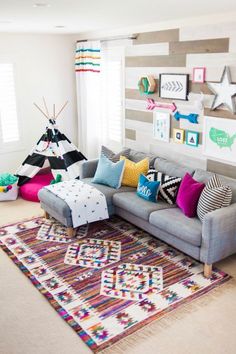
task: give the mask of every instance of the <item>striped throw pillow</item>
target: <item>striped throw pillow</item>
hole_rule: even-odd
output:
[[[149,169],[149,170],[146,176],[150,181],[160,181],[159,197],[166,202],[171,205],[175,204],[176,200],[177,193],[182,179],[179,177],[175,177],[169,176],[165,174],[154,169]]]
[[[232,191],[230,187],[228,186],[223,185],[218,176],[214,175],[208,182],[205,187],[199,199],[197,210],[197,214],[200,220],[203,221],[205,215],[210,212],[220,208],[229,206],[231,202],[232,196]]]
[[[113,151],[106,147],[102,145],[101,150],[101,154],[108,158],[111,161],[115,163],[119,161],[120,160],[120,156],[126,156],[124,157],[129,158],[130,150],[132,149],[126,148],[117,154],[113,152]]]

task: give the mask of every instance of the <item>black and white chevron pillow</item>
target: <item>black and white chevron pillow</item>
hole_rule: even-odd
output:
[[[200,220],[203,221],[205,215],[210,212],[220,208],[229,206],[231,202],[232,196],[232,191],[230,187],[228,186],[223,185],[217,175],[214,175],[208,182],[205,187],[199,199],[197,209],[197,214]]]
[[[120,156],[126,156],[124,157],[129,158],[130,150],[132,149],[126,148],[122,150],[122,151],[118,153],[114,153],[113,151],[106,147],[102,145],[101,150],[101,154],[102,154],[110,160],[115,163],[119,161],[120,160]]]
[[[154,169],[150,169],[147,174],[146,177],[151,181],[160,181],[159,197],[163,200],[172,205],[175,204],[176,200],[177,193],[182,179],[179,177],[172,177],[165,174]]]

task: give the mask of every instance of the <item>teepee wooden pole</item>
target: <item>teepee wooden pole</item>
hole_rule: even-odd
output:
[[[53,117],[55,120],[55,104],[53,104]]]
[[[49,120],[50,117],[49,113],[46,103],[45,99],[43,96],[43,101],[46,112],[46,113],[48,117]]]
[[[46,115],[42,109],[34,102],[35,103],[33,103],[40,112],[48,119],[47,115]]]
[[[55,120],[57,118],[66,106],[68,103],[68,101],[65,102],[65,103],[57,114],[56,113]]]

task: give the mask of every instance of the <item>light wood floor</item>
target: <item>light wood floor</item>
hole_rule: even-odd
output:
[[[236,354],[236,281],[231,282],[222,286],[211,293],[171,313],[164,318],[149,325],[103,352],[111,354],[194,354]],[[0,354],[85,354],[91,352],[75,333],[60,317],[31,283],[12,262],[2,250],[0,250]],[[39,204],[27,202],[20,199],[16,201],[0,203],[0,225],[42,214]],[[216,265],[236,278],[236,256],[232,256]]]

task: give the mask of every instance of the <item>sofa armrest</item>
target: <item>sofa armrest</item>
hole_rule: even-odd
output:
[[[98,162],[98,159],[94,159],[96,160],[90,160],[84,161],[81,163],[80,178],[81,179],[86,178],[93,177],[96,171]]]
[[[227,207],[222,208],[206,214],[203,220],[202,237],[202,243],[200,253],[200,260],[205,263],[211,264],[220,260],[236,252],[236,202]]]

